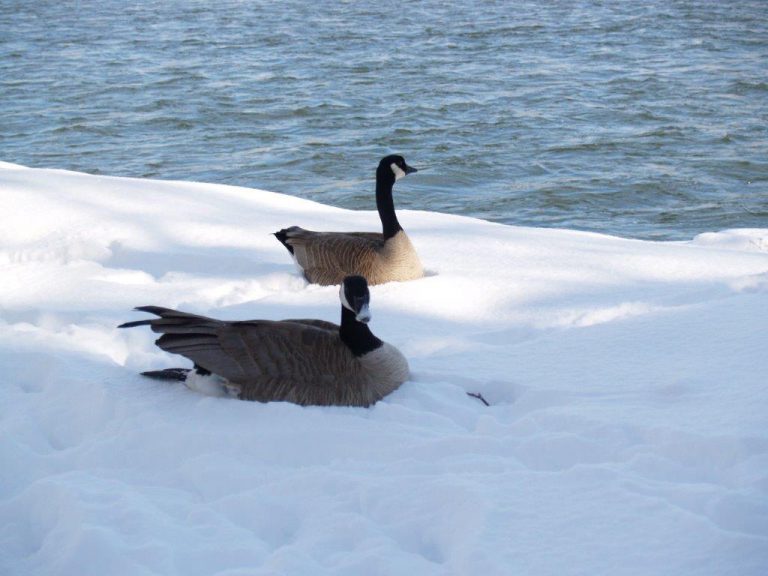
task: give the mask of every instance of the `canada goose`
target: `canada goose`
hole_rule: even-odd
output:
[[[399,223],[395,212],[392,191],[395,181],[417,170],[407,164],[401,155],[388,155],[380,161],[376,174],[376,204],[382,224],[382,233],[360,232],[316,232],[294,226],[280,230],[274,234],[293,256],[308,282],[324,285],[339,284],[346,275],[363,275],[371,285],[392,281],[401,281],[423,277],[423,267],[413,246]]]
[[[125,323],[120,328],[149,325],[153,331],[163,335],[155,342],[163,350],[184,356],[194,363],[194,369],[169,369],[142,373],[149,377],[184,381],[188,387],[212,395],[232,395],[244,400],[267,401],[288,401],[303,405],[334,405],[369,406],[399,387],[410,376],[407,360],[395,347],[380,340],[369,330],[369,292],[366,279],[360,276],[348,276],[340,286],[341,326],[322,320],[295,319],[278,321],[261,320],[239,321],[223,321],[156,306],[139,307],[135,310],[152,313],[159,317]]]

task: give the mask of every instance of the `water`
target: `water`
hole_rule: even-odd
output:
[[[36,167],[55,167],[102,174],[215,182],[264,188],[351,208],[372,208],[373,173],[379,157],[393,150],[403,153],[411,165],[431,167],[397,185],[397,206],[471,215],[509,224],[582,229],[647,239],[687,239],[700,232],[736,227],[768,227],[768,3],[763,0],[722,2],[683,0],[611,1],[421,2],[191,1],[81,2],[0,0],[0,159]]]

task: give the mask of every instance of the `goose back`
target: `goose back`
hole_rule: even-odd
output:
[[[380,284],[390,281],[405,281],[423,277],[423,266],[407,234],[402,229],[386,241],[381,233],[349,232],[315,232],[296,227],[282,230],[291,249],[295,260],[308,282],[323,285],[339,284],[347,275],[358,275],[366,277],[370,285]]]

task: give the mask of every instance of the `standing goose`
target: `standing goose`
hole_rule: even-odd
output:
[[[399,223],[395,212],[392,192],[395,181],[418,170],[407,165],[402,155],[389,155],[380,161],[376,174],[376,205],[382,224],[382,233],[360,232],[316,232],[294,226],[280,230],[274,234],[293,256],[308,282],[324,285],[339,284],[346,275],[360,275],[365,277],[371,285],[392,281],[403,281],[423,277],[423,268],[414,247]]]
[[[142,373],[149,377],[184,381],[188,387],[212,395],[232,395],[244,400],[267,401],[287,401],[302,405],[326,405],[369,406],[399,387],[409,377],[409,367],[405,358],[397,349],[375,337],[366,324],[370,320],[368,287],[365,277],[351,276],[344,279],[340,288],[341,326],[321,320],[281,320],[223,321],[156,306],[139,307],[135,310],[152,313],[159,317],[125,323],[120,328],[149,325],[154,332],[163,334],[155,343],[163,350],[184,356],[194,363],[195,369],[169,369]]]

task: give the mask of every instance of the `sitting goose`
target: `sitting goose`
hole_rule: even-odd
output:
[[[382,233],[358,232],[316,232],[294,226],[280,230],[274,234],[293,256],[308,282],[324,285],[339,284],[346,275],[364,275],[371,285],[392,281],[401,281],[423,277],[423,269],[417,254],[408,237],[400,225],[395,212],[392,191],[395,181],[418,170],[407,165],[402,155],[389,155],[380,161],[376,174],[376,203],[383,229]]]
[[[142,373],[149,377],[184,381],[190,388],[213,395],[232,395],[244,400],[267,401],[287,401],[302,405],[332,405],[369,406],[399,387],[409,377],[409,367],[405,358],[397,349],[375,337],[366,324],[370,320],[368,287],[365,277],[349,276],[344,279],[340,289],[341,311],[341,325],[319,320],[281,320],[223,321],[156,306],[139,307],[135,310],[152,313],[159,317],[125,323],[120,328],[149,325],[153,331],[163,335],[155,342],[163,350],[184,356],[194,362],[195,369],[169,369]]]

